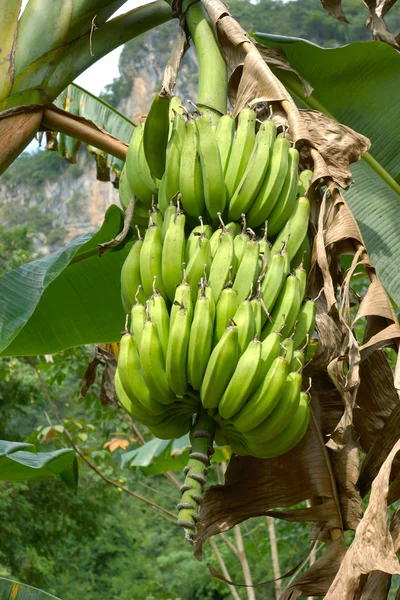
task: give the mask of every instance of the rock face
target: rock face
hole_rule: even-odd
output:
[[[119,204],[117,191],[111,183],[97,181],[96,176],[96,167],[94,159],[81,149],[77,165],[67,165],[60,175],[36,185],[27,177],[16,185],[0,181],[0,219],[2,224],[11,225],[21,224],[25,225],[32,224],[39,233],[40,250],[46,253],[51,252],[80,234],[96,230],[101,224],[107,207],[113,203]],[[155,92],[160,89],[160,85],[171,46],[177,30],[177,22],[170,22],[133,40],[124,47],[120,60],[120,77],[113,82],[118,109],[136,122],[147,112]],[[192,49],[184,58],[176,91],[184,99],[196,99],[196,59]],[[17,168],[18,160],[11,168]]]

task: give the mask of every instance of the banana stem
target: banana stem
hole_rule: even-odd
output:
[[[197,103],[202,111],[209,115],[211,122],[215,125],[218,121],[220,117],[220,113],[225,114],[227,107],[227,67],[220,50],[219,45],[211,25],[201,4],[197,2],[190,4],[191,0],[185,0],[182,4],[182,10],[186,18],[186,23],[197,53],[199,74],[199,79]]]
[[[199,508],[203,500],[203,490],[206,483],[206,478],[209,464],[209,460],[213,450],[213,441],[216,425],[215,421],[208,415],[206,411],[202,410],[191,432],[193,443],[189,453],[189,461],[184,471],[185,475],[185,480],[180,489],[182,496],[181,501],[177,506],[179,511],[178,516],[178,524],[184,528],[186,540],[193,544],[195,540],[196,530],[196,526],[199,519]]]

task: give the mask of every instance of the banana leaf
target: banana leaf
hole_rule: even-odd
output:
[[[0,600],[60,600],[60,599],[39,589],[15,581],[0,577]]]
[[[33,480],[58,475],[71,489],[75,490],[78,482],[78,468],[75,453],[72,449],[66,448],[54,451],[37,453],[34,445],[22,443],[0,440],[0,481],[7,481],[11,482]]]
[[[398,209],[400,196],[400,104],[395,100],[400,83],[400,55],[391,47],[380,42],[358,42],[336,49],[324,49],[304,40],[261,33],[255,33],[255,37],[258,42],[271,47],[280,46],[284,51],[291,65],[313,88],[312,95],[306,98],[295,74],[278,69],[274,71],[301,107],[318,110],[335,118],[340,122],[369,137],[372,143],[371,154],[366,154],[360,162],[351,166],[355,184],[343,192],[358,223],[369,254],[383,285],[396,303],[400,305],[400,213]]]
[[[0,277],[0,354],[9,356],[53,353],[69,347],[95,342],[110,342],[119,340],[125,319],[120,297],[120,272],[130,244],[98,256],[98,244],[106,242],[115,237],[123,229],[123,213],[115,204],[107,210],[103,224],[99,231],[82,235],[54,254],[21,266]]]
[[[75,84],[70,84],[58,97],[54,103],[57,107],[89,120],[115,137],[120,140],[129,143],[134,127],[134,123],[113,107],[103,100],[95,96],[81,87]],[[100,151],[92,146],[88,146],[89,151],[104,158],[104,164],[112,167],[118,174],[122,170],[123,162],[115,157]]]

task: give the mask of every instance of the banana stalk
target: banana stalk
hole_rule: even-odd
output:
[[[193,443],[189,453],[189,461],[184,471],[185,475],[185,480],[180,489],[182,496],[181,501],[177,506],[179,511],[177,523],[184,528],[185,534],[185,538],[189,543],[193,544],[195,540],[196,530],[196,525],[199,519],[199,508],[201,504],[203,496],[203,488],[206,483],[206,479],[210,456],[211,456],[216,425],[215,421],[209,416],[204,409],[199,414],[199,418],[192,429],[191,436]]]

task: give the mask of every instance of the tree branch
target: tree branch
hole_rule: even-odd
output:
[[[281,575],[279,561],[279,557],[277,545],[274,521],[273,517],[266,517],[267,522],[270,541],[271,549],[271,554],[274,576],[275,580],[275,588],[276,600],[279,600],[280,596],[282,592],[282,580],[280,579]]]
[[[227,580],[231,581],[231,578],[224,561],[220,553],[215,540],[210,538],[209,542],[212,549],[216,557],[223,575]],[[241,600],[238,593],[233,585],[228,584],[231,592],[235,600]]]

